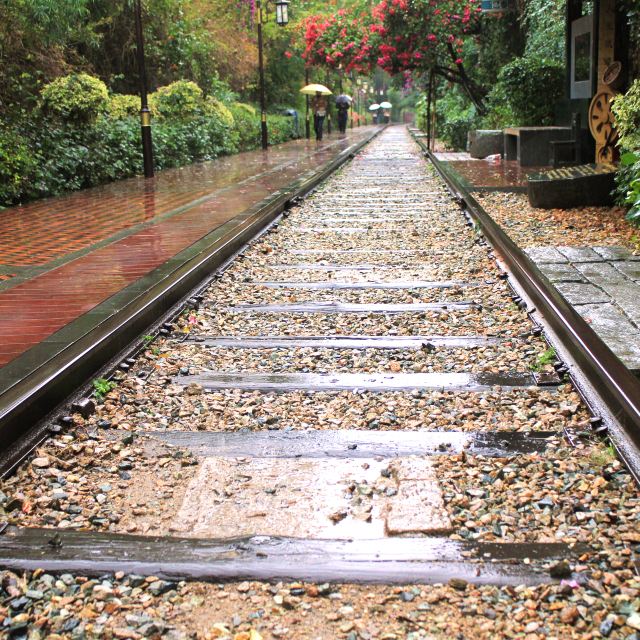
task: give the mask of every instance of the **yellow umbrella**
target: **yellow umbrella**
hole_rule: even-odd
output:
[[[300,92],[304,94],[311,95],[315,95],[319,93],[323,95],[331,95],[332,91],[323,85],[317,84],[309,84],[301,89]]]

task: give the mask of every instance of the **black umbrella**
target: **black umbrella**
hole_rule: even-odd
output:
[[[335,100],[336,104],[337,105],[343,105],[350,106],[351,102],[352,102],[352,98],[344,94],[338,95]]]

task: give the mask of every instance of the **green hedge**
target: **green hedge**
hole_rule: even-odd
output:
[[[142,163],[139,118],[133,115],[134,101],[131,96],[112,97],[97,114],[93,107],[82,114],[76,109],[69,109],[67,118],[49,100],[49,106],[18,126],[0,128],[0,207],[101,184],[141,173]],[[192,99],[184,100],[189,112],[185,117],[174,107],[179,100],[172,99],[181,91],[181,96],[199,94],[183,84],[163,93],[163,116],[153,121],[154,164],[158,170],[185,165],[260,147],[260,118],[250,105],[225,105],[211,97],[202,99],[202,109],[194,109]],[[295,138],[293,118],[269,115],[268,120],[270,144],[276,144]],[[73,97],[65,93],[63,104],[75,104]],[[49,94],[61,95],[61,90]],[[58,83],[66,87],[69,83]]]

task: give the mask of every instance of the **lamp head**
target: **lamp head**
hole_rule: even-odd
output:
[[[290,2],[289,0],[276,0],[275,4],[276,10],[276,23],[280,26],[286,26],[289,21],[289,17],[288,10]]]

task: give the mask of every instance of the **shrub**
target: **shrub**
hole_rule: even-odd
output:
[[[257,113],[256,109],[251,105],[244,103],[239,103],[237,102],[232,105],[233,110],[238,111],[243,111],[247,115],[251,116],[255,116]]]
[[[617,96],[612,103],[612,108],[616,121],[616,127],[619,133],[618,144],[623,152],[621,159],[621,167],[616,176],[616,199],[619,203],[630,207],[626,218],[635,225],[640,227],[640,80],[635,80],[626,94]]]
[[[521,57],[513,60],[504,66],[499,72],[497,82],[489,97],[489,103],[495,105],[506,104],[512,112],[516,120],[513,124],[534,126],[539,125],[547,125],[553,122],[553,106],[563,96],[564,88],[564,69],[562,65],[556,62],[532,57]]]
[[[459,91],[453,90],[447,92],[436,103],[436,112],[437,116],[436,131],[437,137],[447,143],[447,145],[455,149],[466,149],[468,131],[477,126],[475,109]]]
[[[205,112],[207,115],[218,119],[225,125],[231,129],[234,125],[234,117],[230,110],[219,100],[211,96],[208,96],[205,102]]]
[[[108,109],[109,97],[106,85],[101,80],[84,73],[79,73],[58,78],[45,86],[41,91],[42,103],[42,108],[45,113],[59,118],[64,121],[77,124],[91,122]]]
[[[37,159],[30,149],[28,141],[18,133],[14,131],[0,128],[0,206],[11,204],[20,200],[23,195],[28,189],[37,165]]]
[[[617,187],[616,192],[617,199],[620,204],[626,205],[629,209],[626,217],[630,222],[636,226],[640,226],[640,153],[626,152],[621,159],[621,168],[618,172],[616,178]]]
[[[205,104],[202,89],[195,83],[191,81],[181,80],[160,88],[154,93],[149,96],[149,104],[154,116],[161,118],[190,118],[203,115],[205,111]]]
[[[238,103],[236,103],[228,107],[234,119],[234,129],[237,133],[238,137],[238,147],[240,151],[244,151],[256,148],[259,144],[260,140],[260,120],[251,107]]]
[[[133,116],[137,116],[139,114],[141,106],[140,98],[136,95],[118,94],[113,94],[110,98],[108,109],[109,117],[116,119],[120,119]]]
[[[627,151],[640,151],[640,79],[636,79],[627,92],[623,95],[619,95],[612,101],[612,108],[616,121],[616,127],[619,133],[619,143],[620,147]]]

